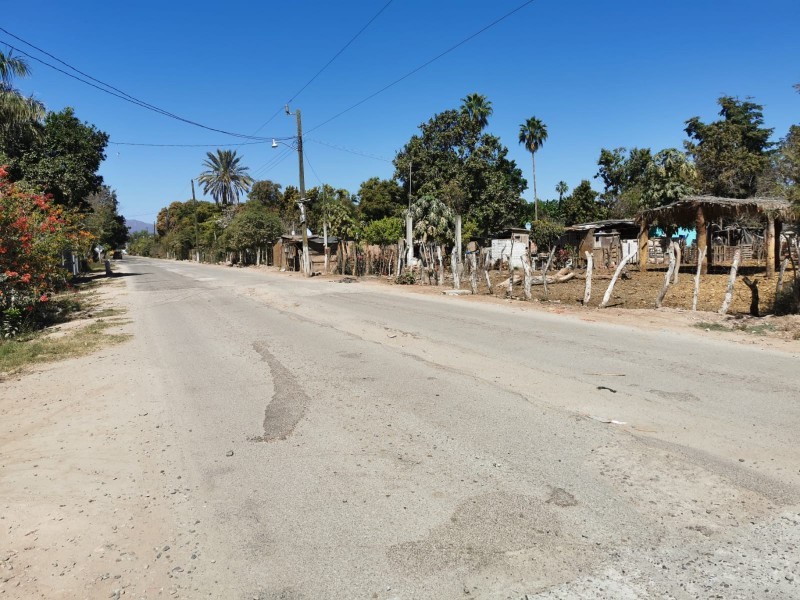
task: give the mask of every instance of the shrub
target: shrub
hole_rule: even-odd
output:
[[[50,197],[27,193],[8,180],[5,168],[0,168],[0,331],[3,337],[13,337],[25,329],[35,327],[44,312],[44,305],[50,300],[50,295],[65,285],[68,273],[61,265],[61,255],[64,250],[88,245],[91,240],[90,234],[80,231],[76,225],[78,215],[70,210],[54,205]]]
[[[396,277],[395,282],[396,284],[405,285],[412,285],[416,283],[416,279],[415,274],[411,271],[407,271],[402,273]]]
[[[785,286],[780,293],[776,296],[775,303],[775,314],[779,315],[796,314],[800,313],[800,280],[795,279],[791,286]]]

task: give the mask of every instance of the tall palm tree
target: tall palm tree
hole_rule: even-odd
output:
[[[570,190],[566,182],[562,180],[556,186],[555,190],[559,195],[559,203],[563,202],[563,196]]]
[[[202,184],[204,193],[210,193],[218,205],[238,204],[240,194],[248,191],[255,180],[246,172],[250,169],[239,164],[241,157],[237,156],[236,151],[218,149],[215,155],[208,151],[207,158],[202,164],[208,169],[199,175],[198,182]]]
[[[488,118],[493,113],[492,104],[486,97],[477,93],[467,94],[462,100],[461,112],[466,115],[478,125],[481,130],[488,124]]]
[[[41,120],[45,113],[44,105],[32,97],[26,97],[13,86],[13,78],[18,77],[26,77],[30,74],[30,70],[26,62],[21,58],[0,51],[0,122],[4,131],[32,124]]]
[[[540,120],[534,117],[530,117],[526,122],[520,125],[519,139],[519,143],[524,145],[528,151],[530,151],[532,156],[533,176],[533,187],[535,210],[535,220],[538,220],[538,197],[536,187],[535,153],[543,144],[547,139],[548,135],[546,125]]]

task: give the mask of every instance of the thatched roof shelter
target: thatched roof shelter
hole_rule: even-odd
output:
[[[742,199],[710,196],[688,196],[668,205],[642,211],[635,219],[639,224],[646,222],[649,226],[656,225],[664,227],[676,226],[687,228],[693,228],[697,222],[698,208],[701,208],[706,221],[722,218],[734,218],[745,215],[777,218],[783,220],[792,220],[796,215],[793,205],[787,199],[776,197],[758,197]]]
[[[777,256],[775,249],[780,247],[780,229],[783,221],[792,221],[798,217],[797,209],[785,198],[773,197],[758,197],[742,199],[707,196],[688,196],[668,205],[643,211],[635,218],[640,227],[640,267],[646,270],[647,232],[650,226],[696,228],[698,249],[704,252],[708,242],[708,222],[721,218],[733,219],[744,216],[759,218],[765,222],[765,244],[767,251],[767,277],[773,274]]]

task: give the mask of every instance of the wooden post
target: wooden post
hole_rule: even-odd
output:
[[[583,300],[583,305],[586,306],[590,300],[592,283],[593,265],[593,254],[587,251],[585,253],[587,264],[586,270],[585,289]]]
[[[623,259],[617,267],[610,283],[605,293],[599,308],[604,308],[610,300],[613,289],[618,278],[623,269],[628,262],[633,258],[634,252],[631,252],[625,257]]]
[[[698,252],[698,258],[696,274],[694,280],[694,289],[693,296],[692,311],[697,311],[697,306],[699,294],[700,282],[702,267],[707,249],[708,248],[704,248]]]
[[[639,268],[642,272],[647,271],[648,259],[649,254],[648,250],[649,246],[649,224],[643,219],[640,225],[640,231],[638,240]]]
[[[676,246],[675,242],[671,242],[669,248],[669,265],[662,288],[656,300],[655,307],[660,309],[664,298],[672,281],[673,274],[675,270],[676,260]]]
[[[437,285],[439,286],[443,285],[444,281],[444,271],[442,250],[442,246],[438,243],[436,247],[437,249],[438,275],[437,276]]]
[[[484,273],[486,280],[489,294],[493,294],[493,287],[490,276],[488,266],[489,266],[490,258],[488,250],[484,255],[483,266]]]
[[[743,282],[747,285],[751,292],[751,298],[750,315],[756,317],[760,317],[759,310],[759,301],[758,280],[750,280],[747,276],[743,277]]]
[[[469,252],[470,262],[470,283],[473,296],[477,294],[477,259],[476,254],[477,250]]]
[[[708,235],[707,226],[703,211],[702,206],[698,205],[696,215],[696,240],[698,252],[698,261],[702,274],[707,274],[708,261],[706,260],[707,252]]]
[[[782,231],[782,221],[778,219],[775,219],[775,248],[774,252],[775,258],[775,269],[779,269],[782,261],[781,249],[782,241],[781,243]]]
[[[526,300],[531,300],[531,284],[532,274],[531,270],[530,261],[527,253],[524,253],[522,257],[522,262],[524,273],[524,296]]]
[[[784,275],[785,275],[785,271],[789,261],[788,257],[782,261],[779,273],[776,289],[776,293],[775,295],[777,300],[778,295],[782,292]]]
[[[738,247],[734,254],[733,262],[730,271],[728,284],[724,300],[719,312],[721,314],[726,314],[729,308],[732,299],[732,295],[734,284],[738,270],[739,264],[741,257],[741,251]]]
[[[543,286],[544,296],[546,300],[548,298],[547,277],[547,273],[551,265],[554,255],[556,249],[556,245],[554,243],[550,251],[547,262],[543,268],[543,274],[542,278],[543,282]]]
[[[453,286],[455,290],[460,290],[460,275],[458,271],[458,256],[455,247],[451,253],[451,267],[453,279]]]
[[[676,242],[673,247],[674,247],[675,257],[675,265],[673,279],[673,284],[678,284],[679,272],[682,259],[682,252],[680,246],[680,244]]]
[[[767,226],[765,230],[766,270],[765,276],[768,280],[773,277],[775,273],[775,218],[773,214],[769,213],[767,215]]]

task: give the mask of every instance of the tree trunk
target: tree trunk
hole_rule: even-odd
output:
[[[776,289],[776,301],[778,296],[782,291],[785,272],[787,266],[789,261],[788,258],[782,261],[779,273]]]
[[[643,272],[647,270],[649,253],[648,251],[649,247],[649,224],[643,220],[640,226],[640,232],[638,240],[639,266],[640,271]]]
[[[756,317],[760,317],[759,310],[759,297],[758,284],[757,280],[750,280],[747,276],[743,277],[743,282],[747,285],[751,292],[751,296],[750,315]]]
[[[555,244],[551,248],[547,261],[543,268],[543,274],[542,278],[543,284],[544,298],[548,299],[547,277],[547,273],[551,265],[554,255],[556,248]]]
[[[436,246],[438,267],[437,280],[437,285],[442,286],[444,282],[444,274],[443,257],[442,248],[441,244]]]
[[[489,272],[489,268],[490,257],[487,251],[483,256],[483,268],[489,294],[493,294],[493,287],[490,276]]]
[[[537,190],[536,185],[535,155],[535,152],[531,152],[532,156],[532,162],[533,184],[534,202],[535,216],[535,220],[538,221],[539,219],[539,207]]]
[[[767,226],[765,230],[766,262],[766,271],[765,276],[768,280],[773,277],[775,273],[775,219],[773,214],[767,214]]]
[[[697,306],[699,294],[700,282],[702,267],[707,249],[708,248],[704,248],[698,252],[698,257],[696,274],[694,280],[694,287],[692,307],[692,311],[697,311]]]
[[[698,205],[696,215],[696,238],[698,254],[698,259],[702,275],[703,274],[707,274],[708,262],[706,259],[707,255],[707,248],[708,236],[707,225],[702,208],[703,207]],[[703,259],[700,258],[702,255]]]
[[[527,253],[524,253],[522,259],[522,264],[524,272],[524,294],[525,300],[531,301],[531,284],[532,274],[529,257]]]
[[[656,300],[655,307],[660,308],[665,297],[669,287],[672,282],[673,274],[675,270],[676,262],[676,244],[672,241],[669,248],[669,265],[662,288]]]
[[[323,224],[324,260],[324,272],[326,276],[329,272],[329,258],[328,235],[328,225],[325,221]]]
[[[477,283],[477,265],[476,252],[470,252],[469,256],[470,258],[470,282],[472,294],[476,295],[478,290]]]
[[[631,260],[635,252],[631,252],[621,261],[616,270],[600,304],[600,308],[605,308],[610,300],[613,289],[618,278],[626,264]]]
[[[732,298],[733,289],[741,257],[741,252],[739,248],[737,248],[734,254],[733,262],[730,271],[728,284],[724,300],[719,312],[721,314],[727,314]]]
[[[587,251],[585,253],[587,263],[585,283],[585,290],[583,300],[583,304],[584,306],[588,305],[591,295],[592,282],[593,266],[593,254]]]
[[[453,279],[453,286],[455,290],[460,290],[460,275],[458,271],[458,259],[455,247],[451,253],[451,268]]]

